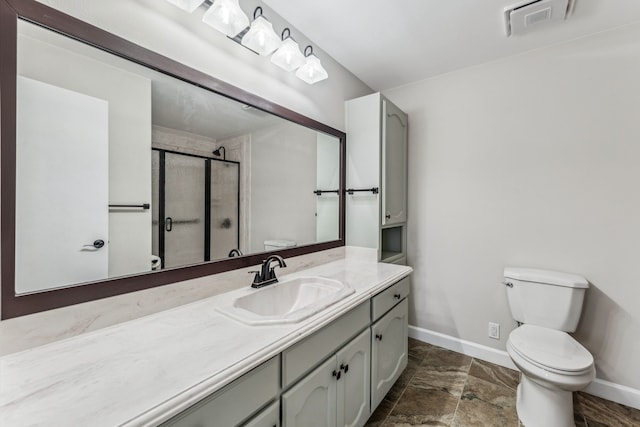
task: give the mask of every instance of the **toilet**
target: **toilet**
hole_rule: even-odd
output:
[[[269,240],[264,240],[264,251],[276,251],[286,249],[297,246],[297,242],[289,240],[281,239],[273,239]]]
[[[517,413],[524,427],[563,427],[574,426],[572,392],[585,388],[595,377],[594,360],[590,352],[567,333],[575,331],[579,320],[588,283],[586,279],[577,275],[543,270],[506,267],[504,271],[504,283],[506,287],[509,306],[513,317],[521,325],[510,333],[506,345],[509,356],[522,373],[517,390]]]

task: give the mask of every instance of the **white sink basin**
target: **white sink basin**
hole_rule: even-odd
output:
[[[336,280],[319,277],[300,277],[274,284],[252,292],[236,299],[232,305],[216,308],[222,313],[234,319],[250,325],[267,325],[296,323],[315,314],[354,292],[354,290],[341,282]]]

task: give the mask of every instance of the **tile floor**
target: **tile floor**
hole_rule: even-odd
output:
[[[519,427],[516,411],[516,388],[519,381],[519,373],[515,371],[448,350],[410,339],[409,344],[409,358],[407,368],[378,407],[365,427],[451,426],[458,427],[478,426]],[[640,411],[583,393],[575,393],[574,398],[575,422],[577,427],[615,427],[640,426]]]

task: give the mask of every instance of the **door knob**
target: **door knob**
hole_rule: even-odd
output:
[[[102,248],[105,244],[104,240],[100,239],[96,239],[92,244],[84,245],[82,246],[85,247],[92,247],[96,249],[98,249]]]

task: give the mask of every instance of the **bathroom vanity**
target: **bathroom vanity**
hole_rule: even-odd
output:
[[[3,425],[103,425],[232,426],[309,425],[308,418],[327,426],[363,425],[407,365],[407,315],[410,267],[348,258],[281,277],[279,286],[297,278],[320,277],[339,281],[353,288],[354,292],[320,311],[296,323],[250,325],[226,315],[217,309],[259,290],[246,287],[170,310],[1,358],[0,421]]]

